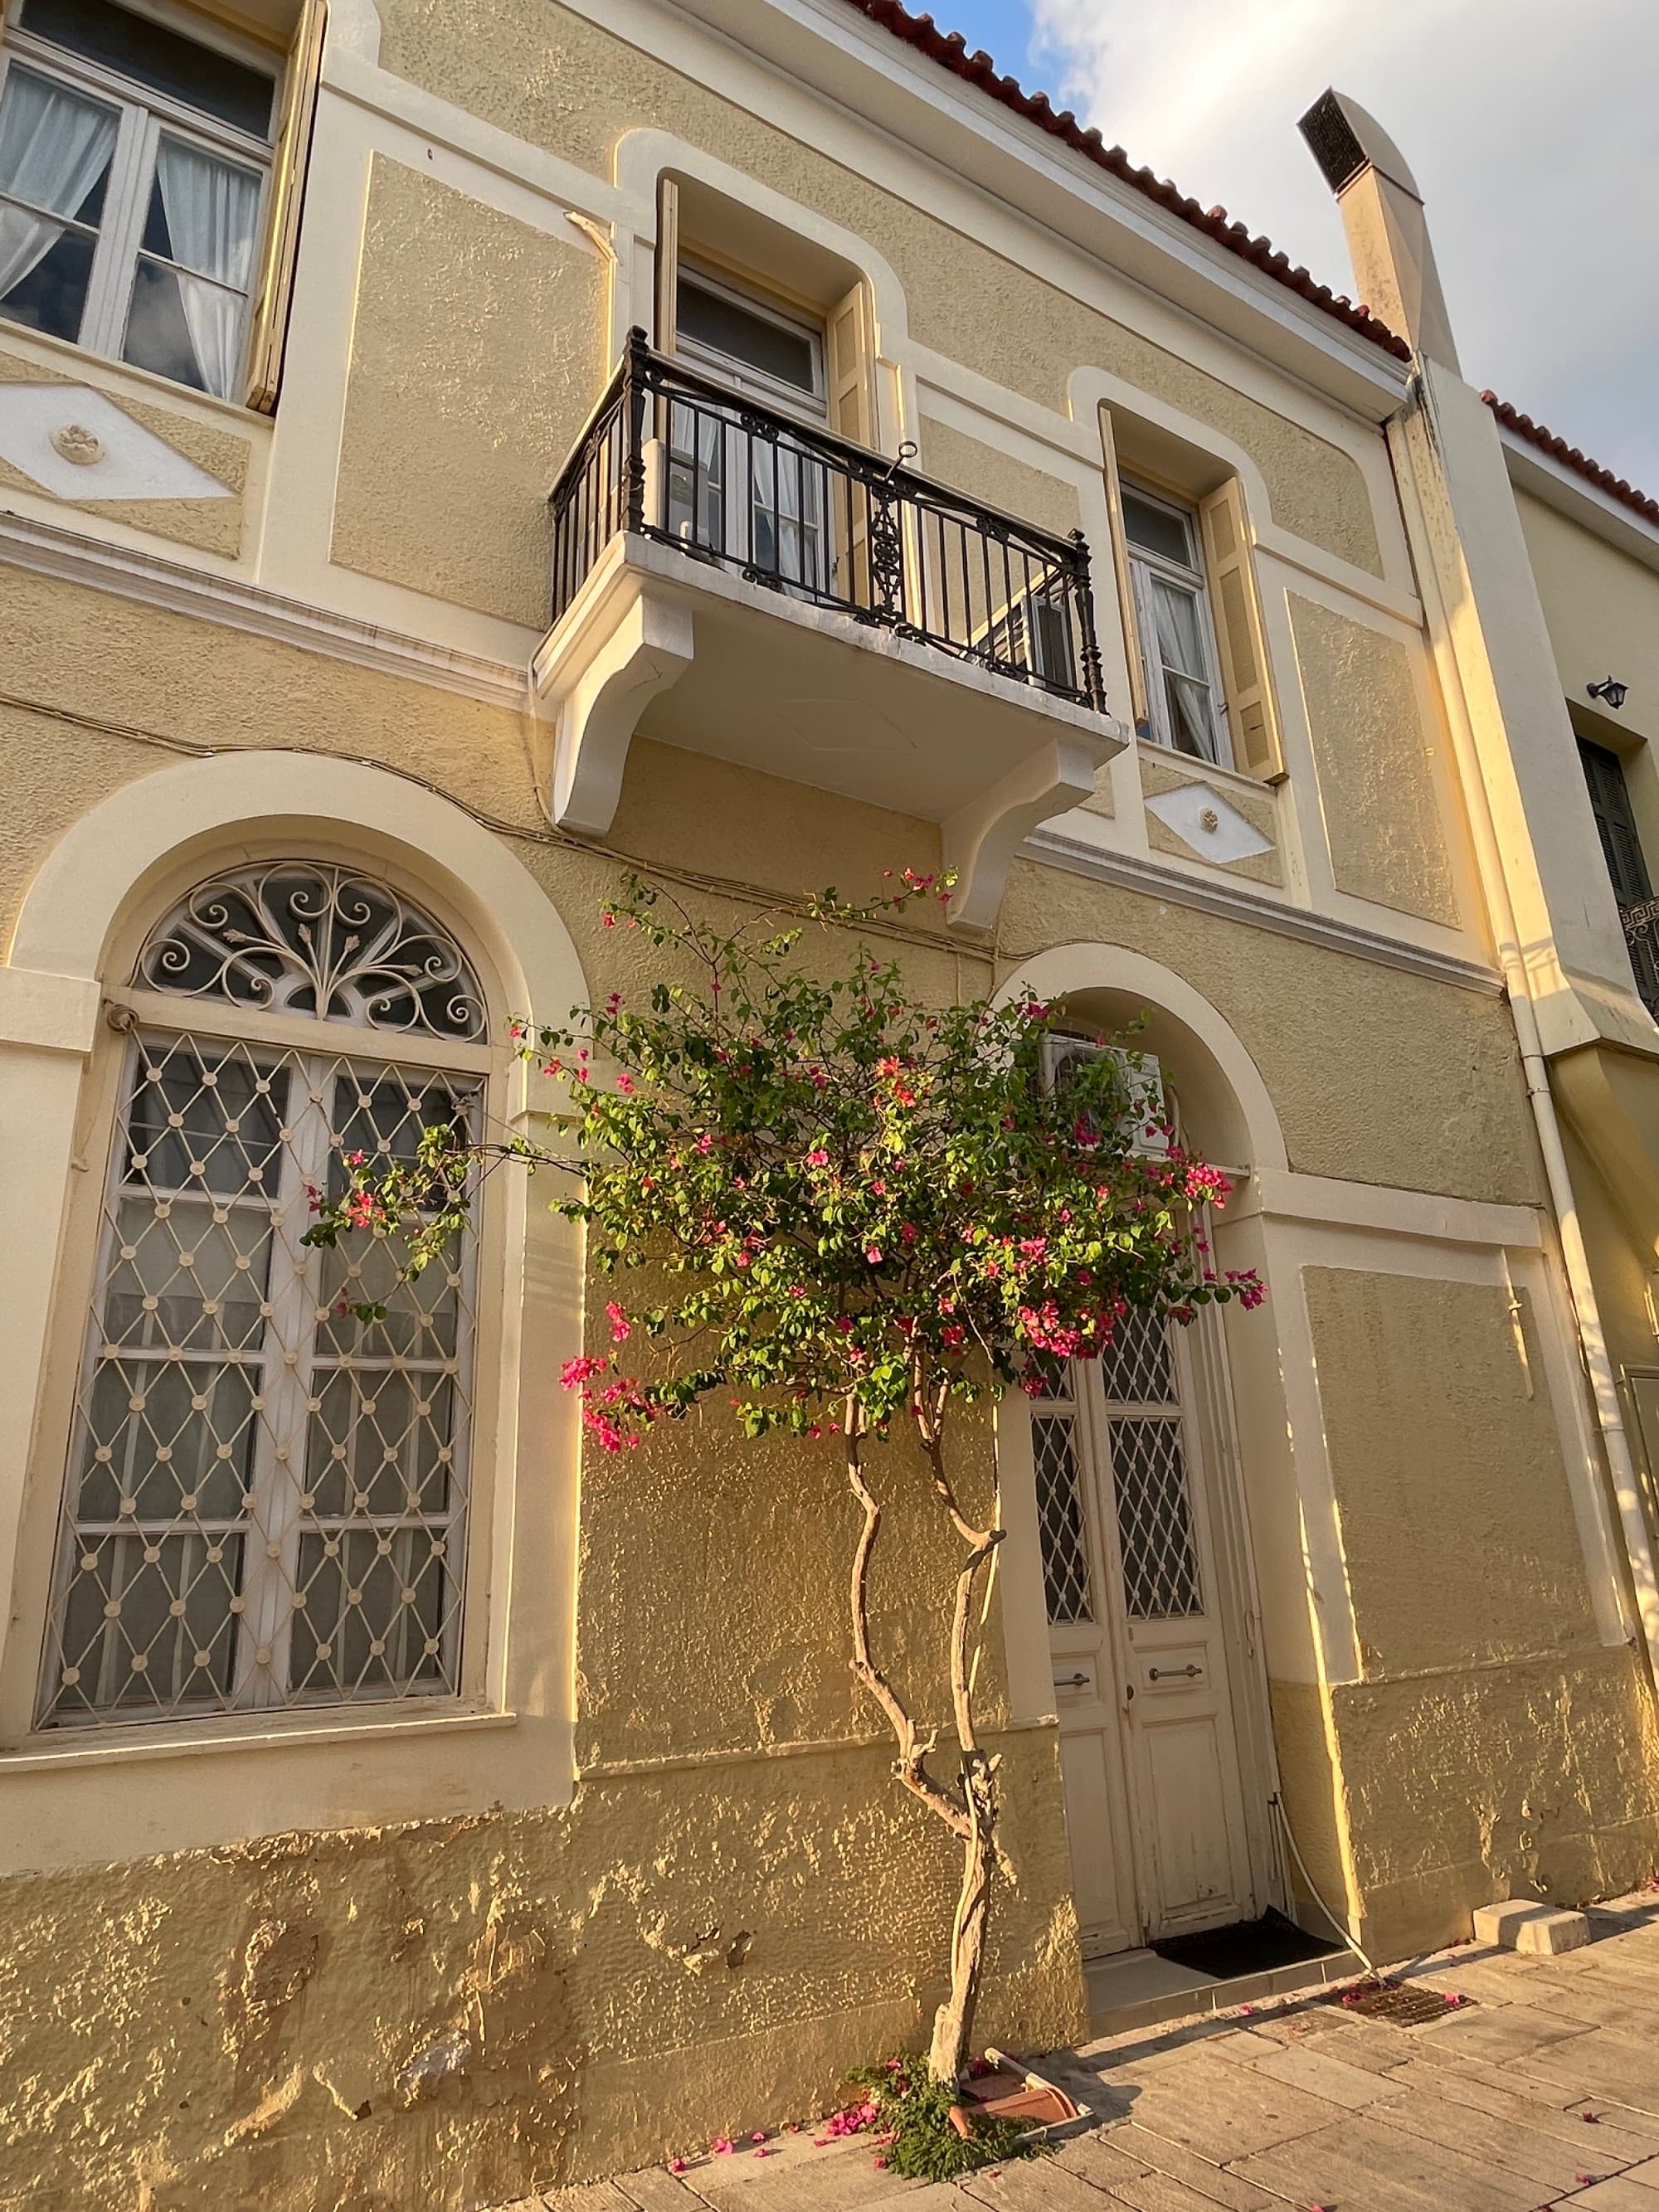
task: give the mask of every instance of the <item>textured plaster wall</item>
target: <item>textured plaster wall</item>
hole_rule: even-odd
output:
[[[64,504],[167,540],[234,557],[240,552],[251,449],[249,441],[203,422],[195,415],[144,400],[99,381],[96,386],[121,410],[223,483],[229,496],[203,499],[101,500],[58,501]],[[84,381],[21,355],[0,351],[0,383],[61,384],[68,386]],[[0,459],[0,488],[24,489],[40,498],[57,498],[9,462]]]
[[[948,1870],[923,1814],[897,1805],[881,1751],[849,1750],[586,1784],[568,1811],[299,1836],[71,1875],[15,1880],[0,1889],[0,2203],[57,2212],[181,2212],[349,2204],[375,2212],[459,2212],[705,2142],[711,2129],[775,2122],[832,2091],[847,2067],[906,2037],[942,1992],[936,1969],[948,1939]],[[1018,1879],[1004,1893],[986,2030],[1038,2048],[1079,2032],[1080,1995],[1051,1737],[1018,1737],[1007,1745],[1008,1846]]]
[[[1516,507],[1565,694],[1574,703],[1589,707],[1583,687],[1612,672],[1631,687],[1615,726],[1626,736],[1659,740],[1659,574],[1532,496],[1517,492]]]
[[[1381,562],[1366,486],[1357,463],[1335,446],[1073,298],[1014,263],[549,0],[389,0],[382,9],[381,65],[510,132],[600,174],[608,174],[616,138],[632,127],[670,130],[869,240],[896,268],[906,290],[912,334],[921,342],[1042,404],[1065,412],[1069,374],[1080,365],[1102,367],[1232,436],[1260,465],[1278,522],[1353,563],[1377,573]]]
[[[930,416],[923,416],[921,452],[914,465],[942,483],[1060,537],[1066,535],[1081,526],[1076,486],[1060,477],[1034,467]]]
[[[1290,600],[1304,696],[1309,717],[1334,880],[1339,889],[1400,911],[1455,927],[1459,917],[1432,769],[1431,738],[1423,720],[1405,644],[1293,592]]]
[[[598,254],[560,241],[379,154],[373,161],[334,511],[331,556],[344,567],[538,629],[547,619],[550,532],[546,498],[603,379],[605,273]]]
[[[1353,1853],[1353,1881],[1367,1926],[1391,1954],[1445,1938],[1485,1897],[1532,1884],[1574,1901],[1613,1892],[1651,1873],[1659,1859],[1659,1777],[1650,1708],[1632,1651],[1601,1647],[1533,1317],[1524,1293],[1514,1316],[1503,1286],[1329,1268],[1304,1273],[1343,1550],[1366,1680],[1329,1690]]]
[[[1130,946],[1191,979],[1236,1029],[1262,1074],[1279,1114],[1292,1168],[1310,1174],[1530,1205],[1545,1197],[1512,1030],[1503,1001],[1106,885],[1021,861],[1013,869],[999,929],[999,951],[1013,963],[1056,942],[1093,941]]]

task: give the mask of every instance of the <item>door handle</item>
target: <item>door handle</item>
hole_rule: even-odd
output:
[[[1091,1679],[1085,1673],[1077,1672],[1067,1677],[1062,1678],[1054,1678],[1054,1686],[1085,1686]]]
[[[1149,1680],[1154,1681],[1178,1673],[1189,1679],[1200,1676],[1204,1670],[1196,1664],[1188,1663],[1182,1670],[1171,1669],[1161,1670],[1155,1667],[1149,1668]]]

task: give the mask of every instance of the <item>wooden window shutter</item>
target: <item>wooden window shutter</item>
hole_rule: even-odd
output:
[[[1580,738],[1578,746],[1595,820],[1617,900],[1621,907],[1644,902],[1652,896],[1650,880],[1630,798],[1622,761],[1612,750]]]
[[[679,247],[679,188],[676,179],[665,175],[659,178],[657,210],[657,237],[654,266],[654,346],[659,354],[672,355],[677,348],[677,309]]]
[[[279,392],[303,205],[306,173],[313,135],[325,30],[325,0],[303,0],[288,61],[274,159],[261,262],[255,287],[244,392],[245,404],[258,412],[274,413]]]
[[[1103,406],[1098,410],[1103,450],[1103,464],[1115,587],[1123,634],[1130,690],[1131,718],[1138,732],[1146,733],[1152,727],[1146,668],[1141,646],[1133,574],[1130,565],[1113,427],[1109,413]]]
[[[1286,775],[1271,691],[1267,655],[1244,511],[1237,479],[1231,478],[1200,502],[1213,618],[1220,649],[1235,767],[1267,782],[1281,781]]]
[[[842,436],[874,450],[879,444],[875,396],[873,325],[866,285],[860,280],[831,311],[828,319],[827,341],[830,425]]]

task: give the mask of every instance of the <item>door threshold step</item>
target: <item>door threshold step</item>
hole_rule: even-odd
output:
[[[1085,1963],[1085,1978],[1089,2003],[1091,2039],[1097,2039],[1180,2019],[1218,2014],[1260,2000],[1345,1982],[1364,1972],[1364,1963],[1352,1949],[1341,1948],[1307,1960],[1224,1979],[1207,1976],[1167,1961],[1147,1949]]]

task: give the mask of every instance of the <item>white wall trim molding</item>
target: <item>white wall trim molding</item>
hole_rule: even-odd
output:
[[[100,993],[94,979],[54,974],[8,965],[0,967],[0,1045],[85,1055],[95,1037]]]
[[[442,646],[365,620],[295,600],[240,579],[209,573],[153,555],[113,545],[58,526],[8,513],[0,514],[0,562],[258,635],[375,671],[522,712],[529,704],[528,668]]]
[[[1057,828],[1043,828],[1027,838],[1022,857],[1036,864],[1055,866],[1129,890],[1487,995],[1501,994],[1503,980],[1496,969],[1303,908],[1291,908],[1258,892],[1248,891],[1085,842]]]
[[[1260,1214],[1274,1220],[1297,1223],[1306,1227],[1371,1232],[1403,1238],[1531,1252],[1541,1249],[1544,1242],[1541,1209],[1265,1168],[1258,1171],[1226,1209],[1230,1223]]]

